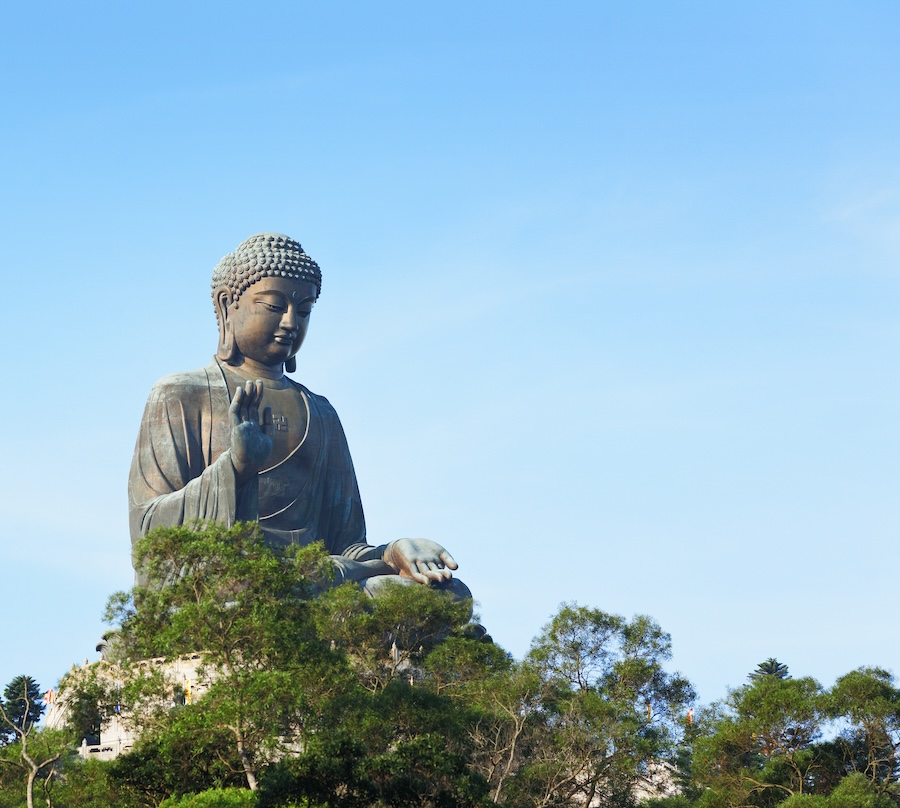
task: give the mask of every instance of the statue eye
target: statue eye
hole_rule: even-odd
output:
[[[268,310],[274,312],[283,312],[285,307],[275,304],[269,303],[265,301],[260,301],[261,305],[262,305]]]

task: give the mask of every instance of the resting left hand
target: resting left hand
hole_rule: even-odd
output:
[[[400,539],[387,544],[383,559],[402,576],[409,577],[423,584],[447,582],[452,578],[452,571],[457,569],[458,565],[448,551],[437,543],[427,539]]]

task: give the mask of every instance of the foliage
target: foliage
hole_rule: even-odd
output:
[[[106,619],[122,626],[118,641],[125,656],[131,660],[188,653],[203,649],[211,665],[221,668],[237,665],[241,657],[264,655],[267,661],[277,661],[279,654],[292,651],[293,630],[286,639],[280,629],[307,623],[306,606],[311,594],[330,573],[329,562],[320,545],[295,546],[279,557],[264,543],[258,524],[240,523],[231,528],[212,523],[197,531],[184,527],[159,528],[140,540],[134,548],[135,563],[143,569],[148,583],[129,594],[119,592],[110,599]]]
[[[75,735],[92,735],[104,718],[118,711],[141,733],[135,748],[106,766],[78,764],[59,752],[45,764],[15,770],[71,804],[196,808],[208,805],[354,808],[365,806],[508,806],[512,808],[633,808],[644,795],[670,793],[674,782],[682,793],[642,801],[647,808],[887,807],[898,803],[897,776],[900,735],[900,693],[888,671],[863,667],[842,677],[827,693],[811,678],[790,678],[787,666],[772,657],[759,664],[746,685],[687,720],[695,692],[683,676],[665,670],[671,655],[670,637],[649,617],[626,618],[573,604],[564,605],[536,638],[526,658],[516,662],[501,648],[469,633],[469,606],[426,586],[385,586],[380,597],[370,600],[354,583],[322,591],[331,562],[317,546],[276,554],[263,543],[256,525],[208,526],[198,531],[176,528],[154,532],[136,547],[150,584],[111,598],[108,615],[122,623],[114,644],[119,659],[79,670],[61,683]],[[189,652],[199,658],[204,687],[191,698],[145,657],[170,658]],[[45,733],[19,733],[21,746],[36,749]],[[2,748],[2,759],[16,760],[16,741]],[[5,763],[7,781],[15,766]]]
[[[458,752],[448,749],[438,735],[421,735],[398,743],[387,752],[370,760],[369,767],[379,802],[387,806],[417,806],[439,808],[470,808],[487,804],[488,783],[476,773],[470,771],[466,757]]]
[[[71,736],[63,731],[43,729],[31,724],[28,730],[19,732],[18,739],[0,749],[0,783],[4,792],[8,791],[29,808],[33,808],[36,790],[46,804],[52,806],[53,793],[57,783],[61,760],[72,752]]]
[[[487,797],[488,785],[477,773],[473,772],[465,755],[448,749],[443,738],[437,735],[423,734],[396,742],[380,754],[370,754],[363,744],[339,731],[333,738],[316,739],[300,753],[270,768],[260,790],[260,808],[272,808],[297,804],[322,804],[334,808],[352,808],[363,805],[468,808],[491,804]]]
[[[368,777],[364,766],[367,754],[365,745],[360,738],[339,727],[333,732],[311,738],[301,751],[268,767],[262,779],[259,794],[259,808],[276,808],[298,804],[327,805],[331,808],[353,808],[371,803],[374,799],[374,785]]]
[[[67,725],[77,740],[88,739],[88,743],[97,743],[99,738],[106,705],[111,701],[112,697],[107,686],[98,678],[96,668],[92,668],[86,675],[79,670],[70,675],[70,682],[72,677],[80,678],[79,687],[71,687],[71,694],[67,693],[66,678],[61,684],[59,697],[66,693]]]
[[[788,806],[897,805],[897,751],[900,740],[900,691],[894,685],[892,674],[878,668],[861,668],[840,677],[830,691],[825,691],[813,680],[764,675],[751,679],[751,683],[731,693],[725,703],[707,709],[694,748],[695,782],[706,790],[696,803],[702,806]],[[829,736],[823,741],[821,735],[827,727]]]
[[[137,797],[114,776],[112,764],[106,761],[84,760],[76,754],[68,754],[62,758],[55,777],[52,792],[53,805],[69,808],[141,808],[142,804]]]
[[[200,650],[204,672],[214,683],[201,708],[209,725],[229,732],[249,789],[256,789],[259,769],[275,754],[281,737],[290,737],[312,718],[309,705],[328,685],[340,662],[314,634],[308,607],[311,595],[330,573],[330,563],[320,546],[297,548],[278,556],[266,545],[256,524],[239,524],[231,528],[213,524],[196,531],[183,527],[155,530],[135,546],[135,559],[147,577],[148,585],[135,588],[131,596],[120,593],[110,600],[107,618],[122,623],[118,642],[123,660],[132,662],[148,656],[169,656]],[[140,676],[130,676],[131,683],[144,681],[144,691],[122,695],[134,720],[148,719],[165,701],[152,695],[154,686],[161,686]]]
[[[89,805],[99,808],[202,808],[209,806],[292,808],[480,807],[495,804],[516,808],[776,808],[885,808],[899,805],[900,693],[889,671],[862,667],[839,678],[829,692],[811,678],[791,678],[786,665],[771,657],[758,665],[746,684],[687,720],[694,693],[687,679],[664,668],[671,657],[670,638],[650,617],[626,618],[573,604],[563,605],[520,661],[470,631],[469,606],[426,586],[385,586],[381,596],[371,600],[353,583],[327,590],[330,560],[318,546],[276,554],[263,543],[256,525],[207,526],[199,530],[166,529],[150,534],[135,550],[150,584],[112,597],[107,616],[122,623],[113,645],[116,659],[73,671],[59,686],[68,709],[70,733],[40,730],[39,687],[25,676],[11,682],[0,705],[7,743],[0,747],[0,808],[33,806],[35,789],[48,806]],[[133,749],[110,763],[85,762],[70,752],[73,738],[91,737],[111,714],[121,714],[141,735]],[[157,664],[187,653],[198,659],[201,684],[192,697]]]
[[[789,678],[789,670],[787,665],[779,662],[776,658],[770,657],[758,665],[756,669],[750,673],[748,678],[752,681],[760,678],[769,676],[781,679]]]
[[[172,797],[165,800],[160,804],[159,808],[254,808],[257,804],[256,794],[246,789],[232,788],[213,789],[180,797]]]
[[[494,642],[484,642],[465,636],[451,636],[435,647],[425,658],[423,665],[430,686],[438,693],[466,701],[473,693],[481,690],[485,683],[497,676],[502,677],[513,669],[514,664],[511,656]]]
[[[474,766],[490,784],[492,799],[496,802],[508,793],[509,783],[519,775],[540,742],[544,722],[550,718],[550,714],[542,711],[541,698],[544,688],[544,681],[535,666],[524,662],[502,667],[485,677],[475,677],[466,688],[463,698],[473,716],[466,726],[467,740],[474,756]]]
[[[877,790],[861,773],[853,773],[843,779],[829,795],[795,795],[779,803],[779,808],[896,808],[896,802]]]
[[[651,798],[640,803],[641,808],[693,808],[696,804],[696,798],[681,794],[672,796],[659,798]]]
[[[845,725],[837,738],[846,768],[862,773],[879,794],[884,794],[897,779],[898,751],[900,744],[900,690],[894,686],[893,677],[889,672],[879,668],[863,667],[840,677],[829,693],[826,702],[826,711],[832,718],[844,720]]]
[[[243,785],[246,781],[240,760],[236,753],[232,734],[225,728],[210,720],[203,709],[194,710],[184,708],[171,711],[169,724],[142,737],[129,753],[116,758],[110,765],[111,776],[133,795],[154,805],[170,795],[181,795],[201,790]]]
[[[423,586],[387,585],[376,599],[370,599],[355,584],[345,584],[321,595],[313,606],[315,623],[320,637],[339,648],[348,657],[362,684],[373,692],[386,687],[388,683],[400,677],[415,677],[419,668],[430,651],[452,636],[459,636],[464,630],[470,616],[470,604],[453,599],[448,593]]]
[[[117,777],[150,800],[235,784],[240,772],[251,791],[261,786],[260,805],[286,805],[298,800],[333,805],[478,805],[496,801],[522,805],[623,804],[659,757],[672,756],[682,729],[678,718],[694,695],[687,681],[662,669],[670,654],[669,637],[648,617],[631,620],[576,606],[565,606],[534,645],[528,659],[517,664],[496,644],[477,641],[467,630],[470,606],[425,586],[389,586],[373,601],[354,585],[343,585],[312,599],[326,560],[321,552],[305,550],[278,558],[262,543],[254,525],[226,529],[211,525],[198,532],[170,528],[150,535],[136,550],[151,585],[111,600],[110,614],[123,622],[118,643],[124,664],[148,654],[168,655],[201,650],[211,684],[207,693],[189,705],[173,707],[161,683],[145,675],[128,677],[118,695],[130,718],[143,720],[144,733],[136,748],[114,764]],[[199,760],[214,761],[214,766],[198,767]]]
[[[31,727],[39,721],[44,711],[41,689],[32,677],[21,675],[13,678],[6,686],[0,704],[2,720],[0,720],[0,742],[7,743],[18,739],[21,732],[28,732]]]
[[[730,804],[750,804],[769,805],[794,794],[802,794],[814,788],[819,759],[814,743],[819,738],[823,721],[823,694],[820,685],[811,678],[792,679],[773,676],[763,676],[730,693],[724,704],[714,705],[706,714],[701,735],[695,743],[695,773],[700,784],[726,796]]]
[[[0,778],[16,780],[21,785],[28,808],[33,808],[35,786],[39,787],[48,805],[52,805],[51,792],[59,761],[69,749],[70,739],[67,733],[54,730],[40,730],[36,723],[43,711],[40,688],[31,677],[19,676],[12,680],[4,691],[4,700],[0,702],[0,725],[7,733],[7,743],[0,748]]]
[[[535,641],[525,662],[495,676],[482,692],[481,707],[492,719],[481,723],[484,773],[492,784],[494,800],[529,806],[589,804],[610,806],[632,804],[637,785],[650,775],[650,764],[673,755],[681,732],[680,717],[695,695],[688,681],[679,675],[667,673],[662,666],[670,657],[670,639],[651,618],[640,616],[631,620],[573,604],[564,606]]]

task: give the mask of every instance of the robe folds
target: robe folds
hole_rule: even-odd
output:
[[[292,543],[306,544],[320,540],[340,568],[340,557],[358,560],[378,558],[380,553],[366,542],[365,521],[354,469],[344,432],[336,412],[326,399],[289,380],[308,411],[308,428],[305,437],[286,459],[257,475],[256,479],[239,487],[230,457],[230,398],[225,369],[216,360],[206,368],[164,377],[151,389],[138,436],[128,482],[130,527],[132,544],[154,528],[216,521],[230,526],[238,521],[258,521],[268,543],[277,548]],[[138,569],[137,583],[145,583]]]

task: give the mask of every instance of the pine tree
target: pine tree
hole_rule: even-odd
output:
[[[27,732],[33,725],[39,721],[44,711],[41,689],[32,677],[21,675],[12,679],[4,690],[2,705],[5,716],[0,725],[0,735],[3,739],[3,743],[8,743],[17,739],[20,735],[16,730]]]
[[[780,679],[785,679],[790,678],[787,665],[779,662],[776,658],[771,657],[758,664],[757,668],[747,677],[751,680],[756,680],[764,677],[771,676]]]

